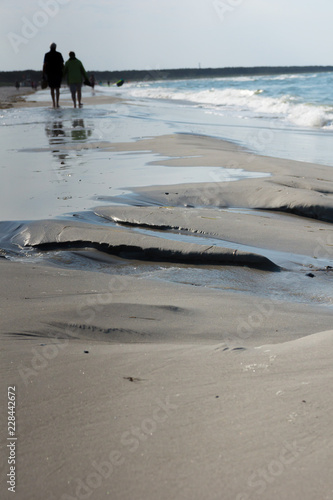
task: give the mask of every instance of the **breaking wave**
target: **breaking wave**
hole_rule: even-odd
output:
[[[300,98],[292,94],[285,94],[273,97],[264,88],[249,89],[232,87],[221,89],[213,88],[198,90],[193,89],[187,90],[174,87],[155,87],[148,86],[130,89],[131,97],[174,100],[191,103],[197,106],[205,108],[209,112],[219,114],[233,114],[246,118],[259,118],[264,117],[269,119],[286,121],[297,126],[319,128],[333,128],[333,106],[306,102],[301,102]]]

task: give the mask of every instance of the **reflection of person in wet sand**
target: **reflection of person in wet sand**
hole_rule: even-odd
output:
[[[63,121],[60,118],[46,123],[45,132],[48,138],[54,156],[61,164],[61,169],[67,168],[67,159],[70,158],[70,153],[65,151],[67,150],[53,146],[63,144],[70,144],[75,141],[80,141],[82,142],[87,141],[92,134],[92,129],[87,127],[86,126],[83,119],[79,119]]]
[[[73,120],[72,125],[72,127],[71,136],[74,141],[84,141],[88,139],[92,132],[88,129],[85,126],[83,119],[76,119],[78,120]]]
[[[64,130],[62,121],[57,120],[50,123],[47,123],[45,128],[46,134],[49,137],[50,145],[59,144],[64,144],[65,142],[64,137],[65,139],[65,130]]]
[[[63,71],[64,60],[61,53],[56,51],[56,44],[52,43],[50,46],[50,51],[46,53],[44,57],[43,72],[50,88],[53,105],[54,108],[59,106],[60,89]]]
[[[81,96],[81,91],[82,83],[84,80],[88,81],[88,77],[83,65],[81,61],[76,58],[75,53],[71,51],[69,54],[69,58],[66,62],[64,68],[64,74],[67,78],[68,85],[69,85],[74,105],[74,108],[76,108],[76,95],[79,107],[82,107]]]
[[[55,159],[59,161],[61,166],[60,168],[66,168],[66,159],[70,156],[68,152],[64,151],[60,148],[54,146],[61,144],[66,144],[66,131],[61,120],[57,120],[46,123],[45,130],[47,136],[49,140],[50,145],[52,149],[52,154],[54,155]]]

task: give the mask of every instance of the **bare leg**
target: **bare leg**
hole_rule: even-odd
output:
[[[76,108],[76,91],[74,90],[71,91],[72,99],[74,104],[74,108]]]
[[[74,108],[76,108],[76,86],[74,85],[70,85],[69,88],[71,92],[72,98],[72,100],[74,104]]]
[[[56,88],[56,107],[59,107],[59,102],[60,92],[60,88]]]
[[[54,109],[56,107],[55,96],[55,89],[53,88],[50,89],[51,93],[51,95]]]
[[[69,85],[69,86],[72,98],[73,104],[74,104],[74,108],[76,108],[76,93],[77,89],[76,85],[72,84]]]
[[[78,98],[78,103],[80,108],[82,105],[81,100],[82,96],[81,92],[81,88],[79,85],[77,90]]]

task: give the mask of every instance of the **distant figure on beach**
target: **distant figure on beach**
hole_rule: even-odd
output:
[[[50,51],[44,55],[43,76],[47,81],[50,88],[53,105],[54,108],[59,107],[59,103],[60,89],[62,79],[64,62],[63,58],[61,53],[56,51],[56,44],[53,42],[50,46]]]
[[[16,80],[15,86],[18,91],[20,87],[20,83],[17,81]]]
[[[95,80],[95,76],[93,75],[91,75],[90,79],[90,83],[93,91],[94,91],[94,87],[96,82]]]
[[[70,88],[71,93],[74,106],[76,109],[76,95],[79,107],[82,107],[81,96],[82,81],[89,81],[87,74],[81,61],[76,58],[75,54],[72,50],[69,54],[69,58],[66,62],[64,68],[64,76],[67,77],[67,82]]]

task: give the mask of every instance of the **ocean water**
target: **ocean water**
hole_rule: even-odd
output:
[[[122,96],[137,104],[149,106],[151,119],[156,119],[155,111],[163,106],[164,111],[169,107],[170,112],[166,119],[169,124],[173,122],[175,130],[193,133],[201,133],[235,141],[260,154],[275,156],[329,165],[333,165],[331,150],[333,131],[333,72],[317,73],[207,79],[171,80],[126,83],[122,88]],[[100,86],[99,91],[105,93],[114,93],[112,88]]]
[[[96,85],[96,94],[116,96],[125,100],[120,104],[99,107],[99,113],[91,107],[80,110],[82,118],[100,121],[88,124],[95,130],[94,137],[115,141],[126,141],[168,133],[197,133],[231,140],[239,143],[260,154],[289,158],[309,162],[319,163],[333,166],[331,147],[333,132],[333,72],[319,73],[289,74],[227,78],[175,80],[160,80],[136,82],[127,82],[121,87],[102,85]],[[48,90],[32,95],[29,100],[44,100],[49,98]],[[62,89],[62,96],[69,99],[68,89]],[[90,90],[85,90],[86,95],[90,95]]]
[[[135,84],[130,91],[129,94],[135,97],[145,97],[192,102],[209,112],[221,116],[236,116],[244,118],[267,118],[276,123],[291,124],[303,127],[310,127],[326,129],[333,129],[332,87],[333,73],[317,73],[315,74],[303,74],[224,78],[169,81]]]

